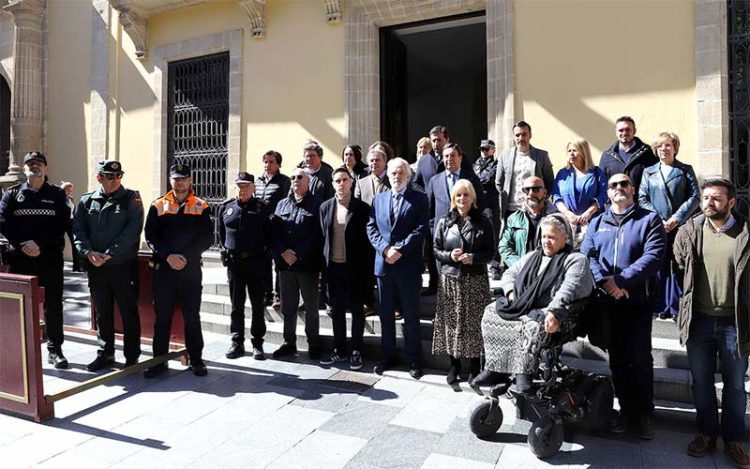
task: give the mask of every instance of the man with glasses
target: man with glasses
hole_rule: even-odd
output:
[[[537,229],[540,221],[547,215],[558,211],[556,207],[549,201],[544,183],[540,177],[532,176],[523,181],[521,188],[524,198],[524,202],[521,208],[513,213],[507,218],[506,225],[499,243],[499,253],[504,264],[509,268],[528,252],[534,250],[537,245]]]
[[[502,222],[499,209],[499,194],[495,186],[495,181],[497,169],[497,161],[495,158],[495,151],[496,147],[494,141],[489,139],[485,139],[480,142],[480,157],[474,162],[473,169],[481,184],[485,206],[484,213],[492,222],[493,228],[495,232],[495,239],[499,239]],[[500,260],[497,254],[490,264],[490,270],[495,280],[500,280],[501,275]]]
[[[65,192],[60,188],[47,183],[48,166],[45,155],[35,151],[24,155],[23,168],[27,181],[8,190],[4,193],[0,202],[0,232],[10,243],[9,263],[10,273],[38,276],[40,287],[45,288],[44,317],[47,336],[48,362],[58,369],[68,368],[69,364],[62,352],[62,344],[64,340],[62,299],[63,287],[63,255],[65,231],[70,222],[70,209],[67,204]]]
[[[106,160],[98,163],[97,181],[101,184],[97,189],[82,196],[75,213],[73,228],[76,247],[84,258],[84,265],[88,275],[91,298],[95,306],[99,348],[96,359],[87,365],[87,371],[97,371],[114,363],[115,350],[114,337],[114,303],[118,304],[123,327],[125,367],[136,364],[141,351],[140,345],[141,335],[138,307],[139,284],[138,279],[138,252],[144,215],[143,205],[138,192],[122,186],[123,169],[119,161]]]
[[[552,165],[547,151],[535,148],[530,143],[532,136],[530,125],[524,121],[518,121],[513,128],[515,146],[504,151],[499,155],[495,183],[499,195],[499,208],[501,216],[506,217],[523,206],[525,198],[521,188],[525,179],[532,176],[540,177],[543,181],[546,188],[552,188],[554,181],[554,175]]]
[[[170,182],[173,190],[152,203],[147,216],[145,227],[145,238],[153,252],[153,293],[156,318],[154,327],[153,348],[154,357],[166,354],[168,350],[172,319],[177,300],[181,306],[185,329],[185,340],[191,368],[195,376],[207,376],[207,369],[202,359],[203,341],[200,319],[200,309],[202,286],[201,254],[213,244],[213,223],[210,216],[209,204],[204,200],[196,197],[192,189],[191,169],[187,164],[177,163],[170,168]],[[167,370],[167,362],[148,368],[144,373],[145,378],[153,378]]]
[[[611,421],[610,432],[623,433],[629,429],[642,439],[652,439],[654,435],[651,419],[653,408],[653,361],[651,349],[652,315],[657,297],[656,275],[665,256],[666,234],[660,217],[655,213],[640,207],[634,202],[635,187],[627,174],[619,173],[610,177],[608,185],[609,209],[592,220],[589,225],[580,250],[589,257],[590,266],[601,295],[598,307],[608,315],[612,332],[608,346],[610,366],[615,391],[621,410]]]

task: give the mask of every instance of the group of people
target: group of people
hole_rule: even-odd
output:
[[[323,148],[312,139],[302,147],[303,158],[288,177],[281,173],[282,155],[272,149],[263,155],[263,173],[258,177],[242,171],[235,178],[236,196],[218,207],[219,242],[232,302],[230,360],[245,355],[245,300],[249,296],[252,357],[264,360],[265,306],[281,307],[284,342],[273,353],[274,359],[297,354],[297,311],[304,310],[308,355],[325,366],[347,361],[352,370],[362,369],[365,317],[374,307],[382,326],[380,360],[373,368],[378,375],[397,365],[396,319],[403,319],[404,352],[411,377],[421,377],[420,296],[437,295],[431,353],[449,357],[448,383],[456,383],[468,362],[468,381],[477,387],[500,383],[513,375],[519,393],[530,389],[541,348],[573,339],[583,310],[592,306],[609,320],[611,333],[606,340],[614,388],[620,406],[611,423],[612,432],[631,431],[643,439],[653,438],[653,367],[651,333],[653,316],[676,320],[688,352],[699,431],[687,452],[698,457],[714,451],[719,433],[734,464],[750,468],[750,459],[742,446],[746,400],[743,381],[750,349],[750,277],[747,273],[749,222],[732,210],[737,201],[734,185],[724,178],[706,179],[700,187],[692,167],[676,159],[681,141],[675,133],[661,132],[651,146],[638,139],[634,119],[624,115],[615,122],[616,141],[595,166],[587,140],[568,142],[566,165],[555,174],[548,152],[531,146],[532,127],[522,120],[513,126],[514,145],[496,156],[493,140],[481,140],[476,160],[450,139],[447,127],[436,126],[418,142],[416,162],[397,157],[387,142],[377,141],[364,151],[356,144],[342,150],[343,165],[334,169],[323,161]],[[113,301],[117,301],[122,315],[126,367],[138,362],[140,351],[137,256],[144,213],[139,193],[122,187],[123,169],[118,161],[102,161],[98,168],[98,188],[79,199],[71,227],[96,307],[100,349],[87,368],[93,372],[114,363]],[[153,291],[156,316],[153,355],[166,355],[175,302],[179,300],[185,321],[185,339],[193,373],[206,376],[200,325],[201,254],[212,245],[213,229],[208,204],[193,193],[190,167],[179,163],[169,168],[172,190],[149,206],[144,235],[153,253]],[[61,369],[68,365],[62,351],[62,244],[71,213],[62,190],[46,182],[47,158],[34,151],[23,159],[28,182],[7,191],[0,202],[0,232],[10,241],[10,271],[38,275],[47,292],[45,307],[50,363]],[[333,347],[323,351],[319,333],[319,308],[329,306],[333,325]],[[720,425],[713,383],[717,355],[721,360],[724,385]],[[500,297],[493,303],[488,277],[500,280]],[[168,368],[164,363],[145,370],[150,379]],[[347,310],[351,313],[350,344],[347,340]],[[426,270],[430,279],[423,289],[422,275]]]

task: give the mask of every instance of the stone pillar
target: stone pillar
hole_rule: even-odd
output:
[[[378,30],[363,10],[352,6],[346,9],[345,14],[347,18],[345,22],[345,109],[346,141],[361,142],[363,148],[380,138],[380,87],[379,64],[379,35]]]
[[[498,144],[499,148],[506,148],[513,145],[512,134],[512,128],[515,116],[514,74],[513,15],[511,0],[491,0],[487,2],[486,17],[487,65],[487,97],[488,119],[488,134]]]
[[[42,21],[45,8],[44,0],[15,0],[3,8],[13,16],[15,27],[14,52],[14,72],[12,96],[11,125],[11,144],[9,177],[21,171],[18,165],[25,152],[41,149],[42,125]]]

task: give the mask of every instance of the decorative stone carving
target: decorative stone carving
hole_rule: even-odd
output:
[[[145,58],[147,50],[147,20],[145,16],[137,13],[132,10],[121,10],[119,16],[119,21],[125,31],[134,43],[136,50],[136,57],[139,61]]]
[[[326,8],[326,20],[328,24],[333,24],[341,22],[342,18],[341,1],[339,0],[324,0],[324,4]]]
[[[251,25],[250,32],[253,39],[259,39],[265,37],[265,24],[266,4],[266,0],[238,0],[239,5],[247,15]]]

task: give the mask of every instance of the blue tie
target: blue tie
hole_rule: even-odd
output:
[[[456,173],[452,173],[448,179],[448,191],[449,197],[452,193],[452,190],[457,180],[457,175]]]
[[[399,203],[401,195],[400,193],[396,193],[393,197],[391,220],[392,224],[394,224],[397,218],[399,209]]]

